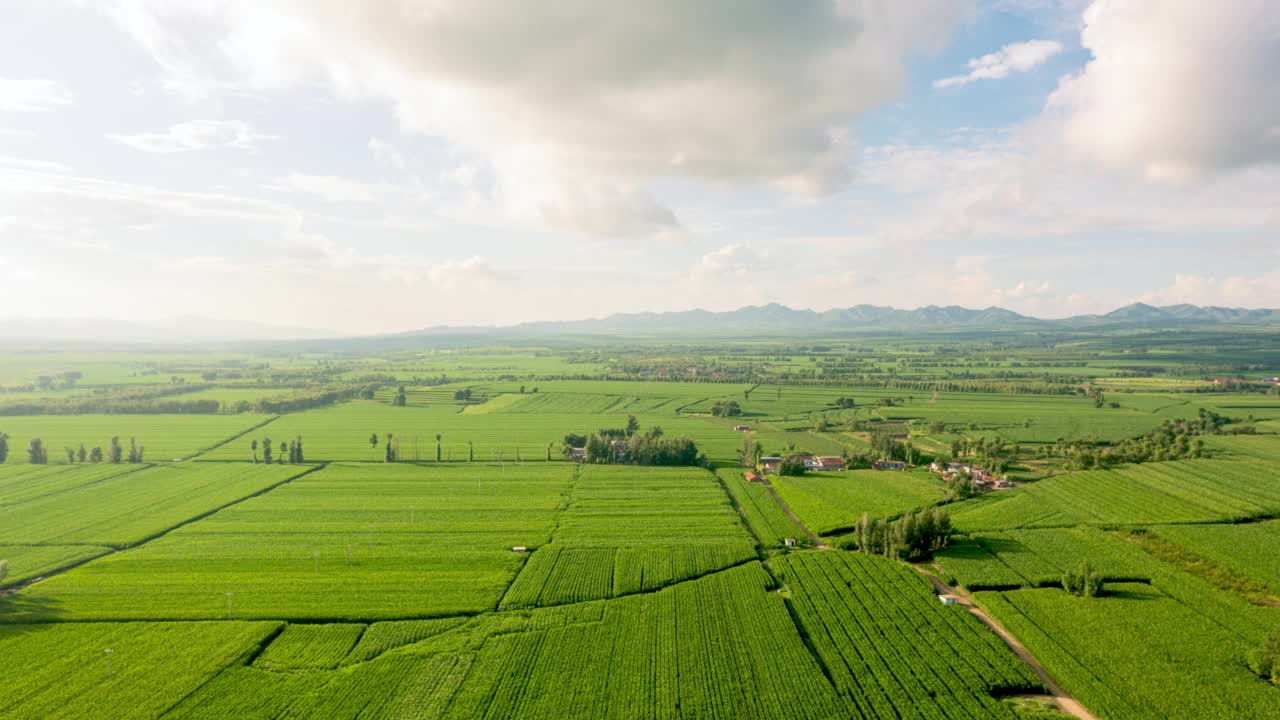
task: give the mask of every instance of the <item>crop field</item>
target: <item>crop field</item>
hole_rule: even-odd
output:
[[[763,483],[745,481],[741,469],[720,469],[715,471],[742,510],[745,519],[753,533],[764,547],[771,548],[782,547],[787,537],[804,544],[809,542],[803,528],[795,523],[783,510]]]
[[[98,467],[89,466],[70,468],[62,477],[69,479],[82,477],[84,481],[59,491],[0,506],[0,544],[65,545],[85,544],[125,547],[306,472],[307,467],[275,465],[184,463],[170,466],[141,467],[135,472],[117,472],[108,474]]]
[[[1027,667],[980,623],[961,608],[940,606],[930,585],[914,571],[880,558],[838,553],[807,553],[784,556],[775,562],[791,593],[791,602],[841,696],[864,718],[906,716],[920,718],[978,717],[1013,717],[992,693],[1030,692],[1039,689],[1039,682]]]
[[[1243,575],[1251,577],[1268,585],[1280,596],[1280,521],[1270,521],[1240,524],[1217,524],[1173,526],[1158,526],[1152,529],[1156,534]]]
[[[705,470],[584,466],[575,480],[566,509],[558,519],[552,542],[534,551],[501,603],[504,608],[544,606],[606,598],[651,590],[757,558],[753,542],[713,475]]]
[[[106,452],[112,436],[117,436],[127,450],[131,437],[145,448],[144,460],[167,461],[189,457],[240,434],[269,419],[267,415],[240,415],[87,415],[65,416],[17,416],[0,418],[0,430],[10,435],[10,463],[25,463],[28,459],[26,449],[31,438],[40,438],[48,449],[48,459],[51,464],[66,464],[65,448],[78,449],[82,443],[89,449],[99,445]]]
[[[821,535],[854,526],[866,512],[872,517],[888,517],[937,503],[943,499],[947,486],[934,475],[923,471],[902,472],[890,471],[855,470],[851,471],[815,473],[799,477],[774,477],[772,482],[780,496],[808,528]]]
[[[1182,462],[1145,464],[1122,469],[1072,473],[954,506],[951,519],[958,528],[966,531],[1045,527],[1063,527],[1081,524],[1106,525],[1112,524],[1133,525],[1230,521],[1280,512],[1280,477],[1265,463],[1250,461],[1191,460]]]
[[[401,460],[435,461],[436,455],[436,434],[441,434],[441,460],[448,462],[467,461],[473,451],[475,461],[545,462],[549,451],[553,460],[560,461],[564,434],[593,432],[603,427],[625,427],[628,413],[624,411],[608,415],[584,413],[573,414],[469,413],[459,406],[393,407],[388,404],[356,401],[333,407],[286,415],[233,442],[203,455],[202,459],[231,460],[251,460],[250,441],[270,437],[275,443],[302,436],[308,461],[382,461],[385,441],[388,432],[398,441]],[[705,453],[717,459],[730,459],[741,441],[741,434],[696,418],[640,415],[642,427],[661,426],[667,435],[696,435]],[[369,441],[371,433],[380,436],[375,447]]]
[[[1248,672],[1239,660],[1262,636],[1242,637],[1226,631],[1189,607],[1152,586],[1122,583],[1111,586],[1108,596],[1091,600],[1074,597],[1056,589],[1019,590],[1000,593],[979,593],[980,602],[1024,642],[1069,691],[1100,716],[1120,720],[1158,717],[1175,719],[1234,718],[1261,720],[1280,716],[1280,693]],[[1156,678],[1177,678],[1178,682],[1159,682]]]
[[[4,688],[3,714],[6,718],[25,719],[100,717],[105,708],[114,708],[127,717],[159,717],[176,702],[218,675],[227,664],[232,663],[268,640],[282,625],[274,622],[225,622],[217,623],[76,623],[22,626],[0,626],[0,653],[6,660],[0,667],[0,687]]]
[[[1087,559],[1095,570],[1110,580],[1148,579],[1149,575],[1149,560],[1137,549],[1099,529],[1090,527],[1032,530],[1017,530],[983,533],[942,551],[935,559],[944,571],[970,590],[1019,586],[1034,587],[1059,584],[1064,573],[1075,568],[1083,559]]]
[[[500,468],[481,466],[418,467],[338,465],[304,476],[272,492],[245,501],[138,548],[118,553],[31,587],[25,595],[38,605],[33,610],[10,613],[9,619],[56,616],[83,619],[214,619],[227,616],[230,604],[235,618],[338,619],[413,618],[493,609],[522,560],[512,547],[545,543],[568,488],[569,467]],[[252,465],[211,463],[214,472],[253,469]]]

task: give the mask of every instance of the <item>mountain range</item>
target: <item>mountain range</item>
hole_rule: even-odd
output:
[[[626,313],[588,320],[527,323],[500,328],[462,327],[437,327],[403,333],[396,336],[491,335],[704,335],[731,336],[771,334],[788,335],[854,331],[881,331],[900,332],[957,329],[1088,329],[1135,327],[1179,327],[1210,324],[1260,325],[1280,327],[1280,310],[1208,307],[1184,304],[1159,307],[1137,302],[1105,314],[1053,319],[1036,318],[997,307],[981,309],[932,305],[910,310],[865,304],[822,311],[795,309],[777,303],[722,312],[695,310],[659,313]]]
[[[559,336],[788,336],[851,332],[920,332],[942,330],[1086,330],[1137,328],[1170,328],[1225,324],[1280,328],[1280,310],[1232,308],[1182,304],[1158,307],[1138,302],[1101,315],[1084,315],[1058,319],[1040,319],[997,307],[973,309],[956,306],[927,306],[910,310],[864,304],[822,311],[795,309],[776,303],[721,312],[702,310],[616,314],[597,319],[533,322],[501,327],[471,326],[440,326],[399,333],[355,338],[321,330],[187,316],[152,322],[135,322],[104,319],[56,319],[0,318],[0,338],[11,341],[115,343],[161,345],[318,341],[326,344],[358,340],[376,345],[403,346],[439,339],[488,341]]]

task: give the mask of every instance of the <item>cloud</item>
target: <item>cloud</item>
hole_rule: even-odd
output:
[[[0,77],[0,111],[15,112],[46,112],[66,107],[74,104],[74,97],[71,91],[55,81],[46,79],[20,79]]]
[[[762,276],[775,269],[774,264],[761,254],[745,244],[735,243],[726,245],[714,251],[705,254],[693,270],[693,277],[698,280],[715,279],[743,279]]]
[[[1225,0],[1208,4],[1199,0],[1162,0],[1157,11],[1145,0],[1098,0],[1085,12],[1081,43],[1093,56],[1083,70],[1064,79],[1050,99],[1048,109],[1070,148],[1102,166],[1136,172],[1156,180],[1185,180],[1207,172],[1280,162],[1280,84],[1276,80],[1280,59],[1280,4],[1270,0]]]
[[[1005,45],[997,51],[968,61],[969,73],[938,79],[932,84],[936,89],[964,85],[981,79],[1002,79],[1013,73],[1026,73],[1063,51],[1062,43],[1052,40],[1037,39]]]
[[[197,151],[212,148],[232,148],[250,151],[255,150],[258,142],[276,137],[256,132],[248,124],[239,121],[198,120],[175,124],[163,133],[143,133],[127,135],[108,135],[111,139],[141,151],[155,153],[175,153]]]
[[[369,140],[368,145],[370,152],[378,163],[386,167],[397,170],[405,170],[406,162],[400,151],[391,143],[375,137]]]
[[[341,98],[390,102],[404,130],[448,138],[460,149],[484,157],[497,173],[536,157],[538,164],[521,172],[557,188],[554,198],[498,198],[515,209],[543,206],[534,216],[563,229],[584,234],[667,233],[679,221],[641,186],[658,179],[677,178],[718,185],[771,184],[795,193],[828,193],[849,182],[850,127],[862,113],[898,96],[909,54],[935,47],[967,11],[971,0],[803,0],[781,4],[770,0],[661,0],[631,5],[581,0],[511,3],[504,0],[377,0],[355,4],[338,0],[244,0],[212,5],[200,0],[131,0],[119,20],[160,63],[185,81],[207,84],[202,72],[228,65],[238,70],[237,80],[255,88],[279,88],[326,80]],[[218,36],[217,43],[182,43],[193,27]],[[508,179],[498,183],[503,192],[523,192],[525,187]],[[202,57],[189,46],[216,47],[217,57]]]
[[[1162,305],[1185,303],[1200,305],[1264,308],[1280,308],[1280,267],[1252,276],[1239,275],[1222,277],[1184,273],[1175,274],[1173,283],[1163,288],[1144,294],[1141,299],[1145,302]]]
[[[449,261],[433,266],[429,270],[428,275],[433,285],[442,289],[473,288],[478,285],[485,286],[490,285],[498,280],[499,276],[497,272],[485,258],[478,256],[474,256],[461,261]]]

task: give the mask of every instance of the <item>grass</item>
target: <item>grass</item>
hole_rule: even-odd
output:
[[[944,498],[946,485],[933,474],[922,471],[901,472],[891,471],[855,470],[840,472],[809,473],[798,477],[772,477],[771,481],[781,497],[806,527],[820,535],[853,527],[865,512],[872,517],[892,517],[917,508],[935,504]]]

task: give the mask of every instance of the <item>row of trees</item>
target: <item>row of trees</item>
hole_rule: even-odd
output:
[[[67,464],[109,462],[114,464],[125,463],[144,463],[144,446],[137,444],[136,439],[131,437],[127,455],[118,436],[113,436],[105,453],[101,445],[89,449],[81,442],[78,449],[68,446],[64,448]],[[49,464],[49,447],[40,437],[30,439],[27,450],[28,462],[32,464]],[[0,431],[0,465],[6,461],[9,454],[8,435]]]
[[[286,464],[297,464],[305,462],[302,439],[300,435],[292,441],[287,442],[283,441],[279,444],[279,451],[276,455],[275,446],[269,437],[264,437],[260,444],[258,440],[252,440],[250,444],[252,459],[256,465],[259,461],[259,450],[262,450],[262,463],[267,464]]]
[[[1067,571],[1062,578],[1062,585],[1064,590],[1073,595],[1090,598],[1100,596],[1104,588],[1104,581],[1102,575],[1092,569],[1089,563],[1085,561],[1076,569]]]

